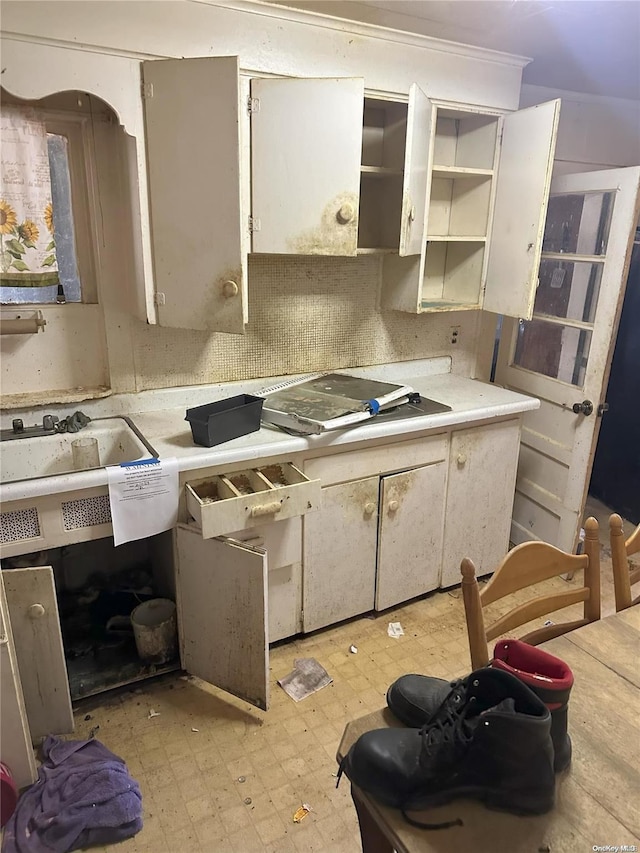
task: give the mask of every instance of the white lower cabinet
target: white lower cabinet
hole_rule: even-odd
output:
[[[444,498],[446,466],[445,461],[381,478],[379,529],[375,610],[382,610],[430,591],[439,586],[442,554]]]
[[[179,524],[175,532],[176,584],[181,663],[186,671],[265,710],[269,705],[267,598],[268,583],[266,550],[262,548],[230,539],[203,539],[200,528]]]
[[[509,535],[515,490],[515,483],[520,441],[520,418],[488,425],[452,432],[445,512],[445,535],[441,587],[451,586],[460,583],[460,563],[465,556],[474,561],[478,575],[492,573],[506,553],[509,545]]]
[[[373,609],[375,597],[379,478],[377,476],[328,487],[323,490],[321,510],[304,519],[304,547],[303,630],[308,632]]]
[[[322,488],[322,510],[305,516],[303,559],[303,631],[311,631],[373,609],[382,610],[436,588],[440,584],[447,452],[447,435],[395,443],[310,461],[305,468],[308,476],[319,477],[324,482],[348,480]],[[367,472],[374,475],[355,480],[355,475]]]
[[[323,509],[304,518],[304,545],[303,630],[308,632],[373,609],[382,610],[434,589],[439,585],[442,549],[442,519],[446,463],[442,462],[382,477],[377,476],[328,487],[323,490]]]

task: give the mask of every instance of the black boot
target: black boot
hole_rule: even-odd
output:
[[[472,673],[467,679],[457,703],[445,703],[438,719],[421,729],[382,729],[363,734],[348,752],[341,768],[353,783],[385,805],[410,810],[419,810],[444,804],[458,797],[479,799],[489,807],[519,814],[542,814],[553,808],[555,792],[550,712],[541,700],[515,676],[499,669],[485,668]]]
[[[567,730],[568,701],[573,683],[573,675],[568,665],[558,658],[539,648],[515,639],[498,641],[494,650],[494,657],[489,666],[510,672],[526,684],[550,709],[552,720],[551,736],[554,748],[554,770],[559,772],[567,767],[571,760],[571,743]],[[392,684],[387,693],[387,702],[394,715],[406,725],[419,728],[435,718],[434,714],[440,713],[443,702],[453,707],[460,702],[465,690],[466,679],[449,682],[439,678],[411,674],[400,677]]]

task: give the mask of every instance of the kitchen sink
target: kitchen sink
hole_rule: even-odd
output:
[[[77,432],[58,433],[5,440],[0,443],[0,482],[6,483],[64,474],[157,456],[156,452],[127,417],[111,417],[92,420],[88,425]],[[82,446],[74,451],[71,443],[81,441]],[[94,439],[88,442],[84,439]]]

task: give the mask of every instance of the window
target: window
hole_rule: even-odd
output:
[[[40,234],[39,245],[49,251],[43,263],[53,259],[52,268],[58,272],[57,281],[31,286],[21,284],[0,285],[0,304],[5,305],[98,302],[95,274],[92,205],[93,155],[91,143],[91,124],[94,116],[77,112],[43,108],[38,106],[34,114],[45,127],[51,202],[49,213],[37,223],[37,229],[44,232],[46,227],[52,227],[53,234]],[[27,252],[34,243],[27,238],[34,235],[31,222],[26,229],[20,217],[12,216],[8,223],[3,208],[2,232],[3,272],[10,266],[12,273],[26,265],[21,259],[28,259]],[[44,236],[51,238],[44,247]],[[3,108],[7,100],[3,95]]]

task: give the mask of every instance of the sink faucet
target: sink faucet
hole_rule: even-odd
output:
[[[11,429],[6,429],[0,430],[0,441],[32,437],[37,436],[54,434],[58,431],[57,426],[59,418],[53,415],[44,415],[42,425],[34,425],[29,427],[25,427],[22,419],[18,418],[13,419]]]

